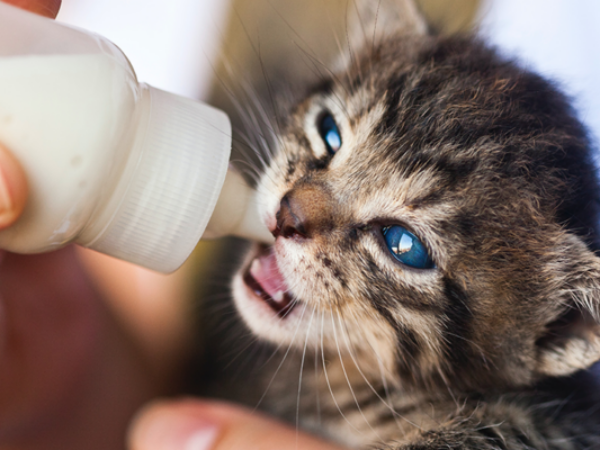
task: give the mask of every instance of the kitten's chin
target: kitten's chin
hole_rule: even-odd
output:
[[[298,312],[299,302],[289,293],[287,284],[277,265],[277,256],[273,247],[259,246],[251,253],[251,257],[243,270],[238,273],[234,280],[233,287],[234,299],[238,310],[243,318],[252,330],[259,335],[272,339],[280,339],[289,333],[289,322],[293,321]]]

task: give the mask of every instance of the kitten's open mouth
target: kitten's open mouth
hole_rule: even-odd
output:
[[[255,295],[263,300],[278,316],[282,318],[288,315],[294,308],[296,303],[288,292],[288,288],[278,267],[273,247],[265,247],[260,249],[259,253],[250,265],[243,276],[243,280],[246,285]]]

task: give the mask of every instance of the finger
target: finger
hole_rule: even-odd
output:
[[[22,168],[18,162],[10,152],[0,144],[0,229],[8,227],[15,222],[22,212],[26,202],[28,191],[26,177]]]
[[[4,2],[18,7],[38,14],[44,16],[51,18],[55,18],[60,8],[61,4],[61,0],[1,0]]]
[[[129,449],[134,450],[289,450],[341,450],[340,447],[304,433],[253,412],[222,403],[191,400],[152,404],[140,413],[134,423],[129,435]]]
[[[24,209],[28,192],[28,188],[25,174],[21,166],[11,153],[4,147],[0,144],[0,229],[6,228],[14,223]],[[52,18],[56,17],[60,8],[61,0],[1,0],[1,1],[44,16]]]

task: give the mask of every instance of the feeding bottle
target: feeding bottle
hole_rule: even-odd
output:
[[[0,140],[19,160],[27,175],[30,192],[25,210],[14,226],[0,232],[0,248],[19,253],[35,253],[53,250],[72,242],[162,272],[172,272],[185,261],[203,234],[213,237],[230,233],[268,241],[270,235],[259,219],[253,192],[236,173],[228,172],[231,143],[231,124],[224,113],[209,106],[139,83],[129,61],[115,45],[100,36],[59,24],[0,2]],[[205,231],[218,200],[219,206],[211,222],[213,228]],[[227,177],[225,193],[218,197]]]

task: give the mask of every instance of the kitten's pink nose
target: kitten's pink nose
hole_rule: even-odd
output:
[[[276,215],[277,226],[272,232],[275,237],[281,236],[284,238],[313,238],[318,234],[322,234],[329,231],[333,228],[331,201],[328,195],[323,190],[316,187],[304,187],[289,191],[281,200],[279,209]]]

